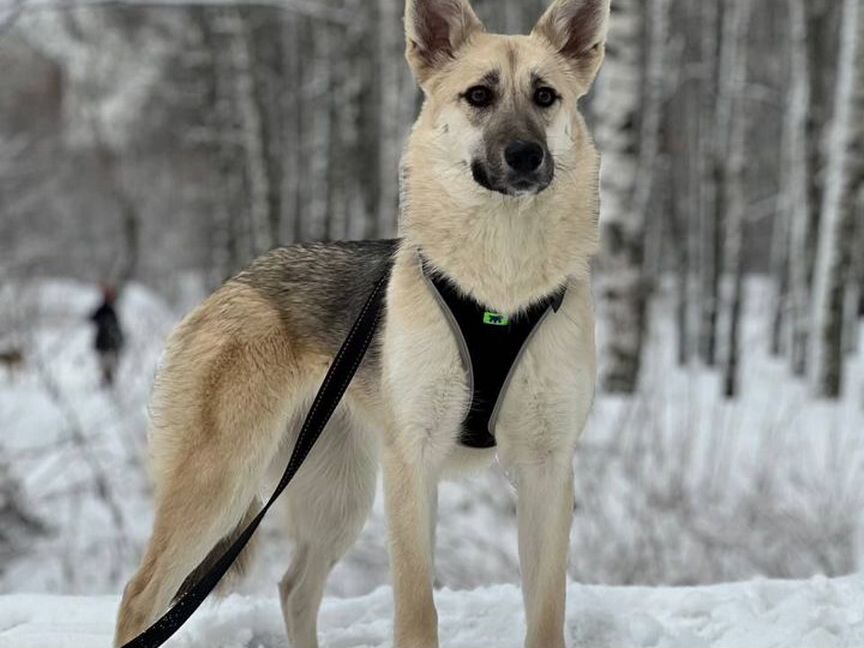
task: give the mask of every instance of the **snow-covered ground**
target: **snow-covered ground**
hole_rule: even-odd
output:
[[[859,648],[864,645],[864,576],[830,580],[819,577],[806,581],[764,581],[695,588],[623,588],[571,585],[569,589],[566,631],[570,648]],[[0,648],[109,648],[117,599],[113,597],[59,597],[28,595],[0,596]],[[440,591],[436,594],[442,645],[448,648],[521,648],[524,630],[521,596],[516,586],[504,585],[467,592]],[[168,646],[175,648],[282,648],[286,642],[276,598],[264,599],[235,595],[199,610]],[[325,600],[320,619],[320,634],[324,648],[383,648],[391,646],[391,591],[381,588],[361,598]]]
[[[718,375],[697,365],[676,367],[671,303],[663,296],[655,304],[642,391],[632,399],[599,398],[576,457],[577,503],[570,554],[572,579],[581,583],[685,585],[750,579],[754,577],[806,578],[815,574],[844,575],[860,569],[864,548],[864,354],[851,363],[846,397],[836,404],[813,401],[804,382],[792,379],[784,362],[767,356],[770,295],[766,285],[750,282],[743,335],[742,397],[730,403],[721,399]],[[116,594],[135,566],[151,522],[150,487],[146,472],[146,400],[164,338],[184,309],[170,306],[150,290],[133,286],[119,304],[130,342],[115,391],[100,391],[86,316],[99,299],[95,288],[71,281],[38,281],[17,290],[7,284],[0,288],[0,333],[11,330],[26,351],[27,365],[19,372],[0,372],[0,457],[18,480],[27,506],[47,525],[47,534],[25,540],[15,558],[0,562],[0,593]],[[464,589],[518,581],[514,491],[502,469],[494,469],[441,488],[437,546],[437,584],[443,588]],[[361,596],[388,582],[383,506],[378,501],[362,538],[336,569],[327,589],[331,596]],[[270,597],[290,555],[275,519],[265,522],[263,553],[242,593]]]

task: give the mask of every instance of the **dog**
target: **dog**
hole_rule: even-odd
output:
[[[406,0],[407,59],[426,98],[402,160],[399,240],[294,245],[269,252],[220,288],[182,322],[171,337],[152,392],[150,441],[157,508],[152,534],[138,570],[125,588],[114,641],[120,646],[141,632],[209,565],[260,507],[261,498],[278,480],[316,390],[377,278],[392,263],[383,318],[370,350],[324,434],[280,501],[294,560],[279,584],[280,602],[292,648],[317,648],[316,620],[329,572],[358,536],[373,503],[378,465],[383,466],[395,610],[395,648],[438,647],[437,613],[433,602],[433,562],[437,483],[443,478],[488,465],[497,456],[515,477],[528,648],[564,647],[566,564],[574,502],[572,456],[593,400],[596,370],[590,262],[598,247],[599,157],[577,105],[594,81],[604,56],[610,0],[555,0],[528,36],[489,35],[466,0]],[[516,365],[495,423],[495,449],[464,448],[458,442],[471,391],[455,337],[424,276],[423,262],[451,280],[460,291],[506,321],[518,317],[537,301],[566,285],[560,309],[539,327]]]

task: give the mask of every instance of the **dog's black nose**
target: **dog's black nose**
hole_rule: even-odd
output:
[[[516,140],[508,145],[505,151],[505,159],[510,168],[521,174],[527,174],[536,171],[542,164],[544,160],[544,150],[539,144],[520,140]]]

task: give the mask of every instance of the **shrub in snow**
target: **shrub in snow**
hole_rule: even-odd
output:
[[[5,566],[10,564],[32,548],[33,536],[45,534],[47,530],[43,522],[32,513],[22,494],[19,483],[14,477],[5,463],[0,462],[0,575],[2,575]]]

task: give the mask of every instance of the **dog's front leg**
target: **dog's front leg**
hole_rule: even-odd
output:
[[[526,648],[564,648],[564,631],[567,557],[574,499],[572,466],[565,460],[549,460],[515,465],[518,496],[519,551],[522,573],[522,585],[527,624]]]
[[[422,456],[412,457],[413,453],[402,448],[388,447],[384,453],[384,470],[385,492],[390,539],[390,554],[395,603],[394,648],[438,648],[437,614],[433,599],[433,545],[435,501],[437,493],[437,481],[422,460]]]

